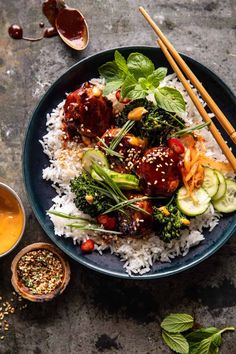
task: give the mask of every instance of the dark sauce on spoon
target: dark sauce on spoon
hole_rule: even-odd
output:
[[[82,46],[84,41],[84,36],[86,29],[84,21],[84,19],[81,15],[77,10],[68,8],[61,9],[57,17],[56,22],[57,28],[59,33],[67,39],[72,42],[77,46]]]

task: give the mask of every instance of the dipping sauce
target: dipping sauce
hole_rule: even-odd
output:
[[[0,183],[0,256],[10,250],[18,241],[22,234],[24,227],[25,222],[25,218],[24,213],[20,204],[16,196],[6,187]]]

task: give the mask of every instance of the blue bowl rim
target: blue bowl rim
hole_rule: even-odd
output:
[[[78,258],[57,241],[55,235],[50,232],[45,225],[40,215],[37,207],[34,203],[29,181],[30,179],[29,172],[26,167],[25,161],[27,141],[34,115],[36,114],[45,99],[63,78],[72,70],[83,63],[91,60],[102,54],[108,54],[112,53],[116,50],[149,50],[147,49],[161,51],[159,47],[140,45],[129,46],[117,47],[98,52],[82,59],[70,67],[61,75],[54,82],[40,99],[30,118],[25,134],[23,147],[22,160],[23,177],[28,199],[35,215],[39,223],[44,231],[51,240],[54,243],[66,254],[71,258],[90,269],[94,270],[102,274],[125,279],[141,280],[156,279],[171,276],[192,268],[208,258],[223,246],[230,238],[236,229],[236,224],[232,223],[225,233],[223,238],[219,240],[216,244],[214,244],[210,250],[191,262],[174,270],[167,271],[163,271],[159,273],[150,274],[148,273],[141,275],[130,275],[127,273],[121,273],[102,268],[91,264],[86,260]],[[189,62],[201,67],[221,85],[230,97],[236,104],[236,97],[232,91],[216,73],[194,59],[184,54],[180,53],[183,58],[187,58]]]

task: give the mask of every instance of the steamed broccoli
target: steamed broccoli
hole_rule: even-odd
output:
[[[98,191],[98,186],[96,182],[88,175],[85,173],[83,173],[79,176],[74,178],[70,183],[70,187],[72,192],[74,192],[76,196],[74,200],[76,207],[80,210],[92,217],[102,214],[105,210],[109,209],[111,205],[111,199],[105,195]]]
[[[153,213],[154,218],[157,222],[159,227],[160,227],[160,237],[163,241],[168,242],[169,242],[173,239],[178,239],[180,236],[180,232],[184,225],[185,226],[186,226],[190,224],[190,222],[173,203],[168,206],[156,207],[154,207],[154,215]]]
[[[144,107],[148,111],[139,122],[138,120],[135,125],[130,132],[137,136],[144,138],[148,138],[150,146],[157,146],[164,143],[170,135],[185,126],[184,121],[174,113],[168,112],[156,106],[151,102],[146,99],[138,99],[133,101],[126,105],[124,109],[118,118],[116,122],[118,126],[122,126],[127,120],[128,113],[137,107]]]

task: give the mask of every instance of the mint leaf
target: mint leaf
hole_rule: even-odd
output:
[[[115,57],[115,62],[118,68],[125,73],[128,73],[128,67],[125,59],[120,52],[116,50],[115,52],[114,59]]]
[[[165,342],[169,347],[169,348],[178,353],[184,354],[188,354],[189,352],[189,346],[187,341],[182,334],[169,333],[164,330],[162,332],[162,337]]]
[[[198,343],[202,340],[207,338],[213,335],[214,334],[218,333],[219,330],[215,327],[210,327],[206,328],[202,328],[198,330],[192,332],[187,335],[186,336],[186,340],[187,338],[188,342],[192,342],[194,343],[198,342]]]
[[[145,89],[144,90],[140,84],[136,84],[132,90],[128,92],[128,93],[126,97],[132,100],[139,99],[137,98],[142,98],[146,97],[147,93]]]
[[[217,333],[213,335],[212,338],[212,344],[216,347],[220,347],[222,343],[222,338],[220,333]]]
[[[185,337],[187,340],[189,344],[189,354],[199,354],[199,347],[202,341],[206,339],[210,339],[212,342],[210,346],[209,353],[217,353],[216,349],[221,345],[221,336],[217,333],[220,333],[218,329],[214,327],[210,327],[208,328],[202,328],[189,334]],[[212,340],[212,339],[215,334],[216,338]]]
[[[128,75],[127,75],[125,79],[121,88],[121,94],[122,98],[126,98],[129,92],[134,89],[134,88],[137,83],[137,82],[134,77],[134,76],[130,74]]]
[[[193,327],[194,320],[192,316],[187,314],[178,313],[176,314],[171,314],[164,319],[161,324],[161,327],[166,331],[173,333],[178,333],[186,331],[191,328]]]
[[[184,112],[186,108],[186,104],[182,95],[179,91],[173,88],[169,87],[163,87],[155,90],[154,97],[155,95],[156,102],[159,107],[167,111],[172,112]]]
[[[150,81],[149,83],[148,79],[144,78],[140,78],[139,77],[138,82],[144,90],[148,90],[151,86]]]
[[[225,332],[226,331],[230,330],[234,331],[235,329],[233,327],[225,328],[221,330],[218,329],[214,327],[211,327],[207,328],[203,328],[187,335],[186,338],[189,344],[189,354],[217,354],[219,351],[219,347],[221,346],[222,340],[221,334]]]
[[[122,73],[116,63],[114,61],[112,62],[108,62],[99,67],[99,75],[106,79],[107,82],[116,81],[122,79]]]
[[[103,91],[103,93],[105,96],[112,92],[118,90],[116,89],[120,88],[123,83],[123,80],[118,80],[114,81],[111,81],[107,83]]]
[[[211,344],[211,337],[210,337],[208,338],[207,338],[201,341],[198,348],[198,354],[211,354],[210,350]]]
[[[153,63],[149,58],[144,55],[140,53],[131,53],[128,58],[127,61],[128,68],[131,73],[133,74],[136,79],[138,79],[141,77],[146,77],[154,72],[155,68]]]
[[[149,83],[153,85],[154,87],[158,87],[160,83],[165,77],[167,73],[167,68],[163,67],[160,67],[154,71],[151,75],[149,75],[147,79]]]

